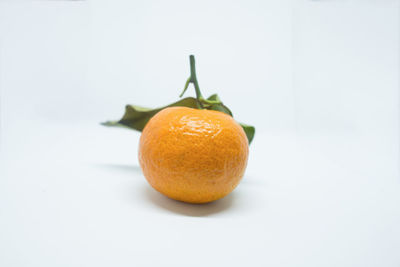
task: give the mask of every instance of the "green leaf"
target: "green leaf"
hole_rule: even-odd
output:
[[[205,103],[203,104],[207,106],[207,109],[219,111],[227,114],[233,117],[233,115],[231,111],[228,107],[223,104],[221,100],[217,94],[213,94],[204,101]]]
[[[101,124],[107,126],[118,126],[127,127],[138,131],[142,131],[145,126],[150,119],[157,113],[163,109],[169,107],[180,106],[194,108],[198,108],[198,104],[196,99],[192,97],[187,97],[169,105],[162,107],[154,109],[146,108],[138,106],[128,105],[126,106],[125,113],[122,118],[118,121],[108,121]]]
[[[227,114],[233,117],[232,113],[229,108],[224,105],[225,104],[219,103],[221,104],[212,104],[208,109],[219,111]]]
[[[125,113],[121,119],[117,121],[108,121],[100,124],[107,126],[112,126],[123,127],[136,130],[138,131],[142,131],[149,120],[157,113],[163,109],[170,107],[179,106],[192,108],[199,109],[198,103],[196,98],[191,97],[187,97],[171,104],[166,106],[153,109],[139,106],[129,105],[126,106]],[[232,113],[229,108],[222,103],[218,95],[215,94],[206,99],[213,102],[211,105],[208,101],[203,103],[206,109],[219,111],[232,116]],[[250,144],[254,137],[255,131],[255,127],[240,123],[244,130]]]
[[[249,144],[251,143],[254,137],[255,133],[255,127],[248,125],[247,125],[243,123],[238,123],[241,125],[245,132],[249,142]]]
[[[207,98],[207,100],[216,101],[222,102],[221,101],[218,95],[216,94],[214,94],[212,95],[211,96]]]

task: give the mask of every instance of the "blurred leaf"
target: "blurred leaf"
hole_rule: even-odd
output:
[[[229,108],[224,105],[222,103],[220,104],[212,104],[208,109],[219,111],[227,114],[231,116],[233,116],[232,113]]]
[[[207,109],[219,111],[227,114],[233,117],[233,115],[231,111],[228,107],[223,104],[221,100],[217,94],[213,94],[204,101],[207,106]]]
[[[169,105],[162,107],[154,109],[146,108],[138,106],[127,105],[125,109],[125,113],[122,118],[118,121],[108,121],[101,124],[107,126],[118,126],[127,127],[135,130],[142,131],[145,126],[150,119],[157,113],[163,109],[169,107],[180,106],[194,108],[198,108],[198,104],[196,99],[192,97],[187,97]]]
[[[207,100],[216,101],[221,101],[218,95],[216,94],[215,94],[211,95],[211,96],[207,98]]]
[[[251,126],[241,123],[238,123],[241,125],[245,132],[249,142],[249,144],[251,143],[254,137],[255,133],[255,127]]]

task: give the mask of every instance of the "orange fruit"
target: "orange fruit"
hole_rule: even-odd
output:
[[[245,133],[241,126],[230,116],[222,112],[210,110],[202,110],[184,107],[171,107],[162,110],[152,117],[145,127],[140,138],[139,151],[139,161],[145,177],[152,187],[161,193],[175,200],[192,203],[207,203],[221,198],[229,194],[239,183],[244,174],[248,158],[248,141]]]

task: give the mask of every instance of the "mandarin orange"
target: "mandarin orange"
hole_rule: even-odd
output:
[[[145,127],[140,138],[139,151],[139,161],[145,177],[152,187],[161,193],[173,199],[190,203],[207,203],[221,198],[233,191],[243,177],[247,163],[249,150],[247,137],[242,127],[230,116],[222,112],[210,110],[203,110],[184,107],[170,107],[162,110],[152,117]]]

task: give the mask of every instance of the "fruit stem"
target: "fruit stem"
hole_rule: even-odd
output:
[[[199,85],[197,80],[195,64],[195,60],[194,55],[190,55],[190,61],[191,79],[190,77],[192,84],[193,82],[194,88],[195,86],[196,97],[198,100],[202,98],[203,98],[201,93],[200,90]]]
[[[197,80],[195,64],[195,60],[194,55],[190,55],[190,73],[191,73],[189,78],[186,82],[184,89],[180,96],[181,98],[187,89],[190,83],[192,83],[194,86],[196,94],[196,98],[199,106],[201,107],[199,108],[204,108],[202,102],[204,99],[201,93],[199,85]]]

